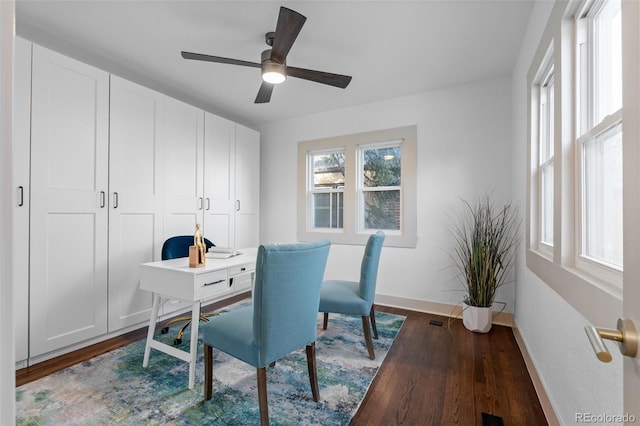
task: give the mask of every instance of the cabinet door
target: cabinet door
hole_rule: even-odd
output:
[[[259,231],[260,155],[260,136],[258,132],[249,128],[236,124],[235,177],[236,181],[235,188],[236,201],[235,222],[235,248],[256,247],[259,243]]]
[[[105,333],[107,329],[107,209],[104,199],[107,194],[109,77],[107,73],[38,46],[33,46],[32,94],[31,183],[30,284],[30,356],[33,357]]]
[[[162,164],[161,126],[164,95],[111,75],[110,101],[109,222],[109,332],[149,320],[152,298],[151,293],[139,289],[140,264],[160,259],[160,252],[162,244],[162,176],[160,168]]]
[[[202,224],[203,218],[202,214],[204,204],[202,186],[203,177],[202,164],[203,134],[203,123],[204,111],[170,98],[165,98],[164,125],[164,147],[165,151],[164,172],[164,238],[179,235],[193,235],[196,223]]]
[[[13,138],[12,149],[12,169],[14,189],[14,197],[12,201],[13,213],[13,242],[12,246],[13,262],[12,266],[14,298],[15,360],[19,362],[28,359],[29,265],[29,172],[31,92],[31,43],[18,37],[15,40],[14,69]]]
[[[225,247],[234,247],[235,176],[235,123],[205,112],[204,173],[204,192],[205,200],[204,223],[204,235],[212,241],[216,246]]]

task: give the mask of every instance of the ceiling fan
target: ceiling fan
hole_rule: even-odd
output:
[[[265,36],[265,41],[271,48],[262,52],[260,63],[183,51],[181,53],[183,58],[187,59],[205,61],[261,68],[262,82],[254,103],[266,103],[270,101],[274,85],[284,82],[287,77],[294,77],[345,89],[353,77],[348,76],[289,66],[286,63],[286,57],[306,20],[306,16],[287,8],[281,6],[275,32],[268,32]]]

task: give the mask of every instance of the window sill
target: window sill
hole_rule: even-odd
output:
[[[610,312],[617,312],[618,316],[622,316],[622,289],[590,275],[580,270],[559,265],[535,251],[528,249],[526,255],[526,267],[564,299],[591,323],[604,326],[611,323]]]

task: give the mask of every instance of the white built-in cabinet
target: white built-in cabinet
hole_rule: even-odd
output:
[[[12,204],[13,235],[12,242],[14,307],[15,349],[15,362],[23,362],[28,358],[29,314],[28,306],[29,300],[29,228],[30,188],[29,184],[30,174],[30,125],[31,103],[31,43],[21,38],[16,38],[14,53],[13,133],[12,156],[12,184],[15,189]]]
[[[33,45],[31,128],[31,148],[30,287],[30,357],[35,356],[107,333],[108,205],[109,73],[40,47]]]
[[[164,96],[159,93],[112,75],[110,90],[109,182],[109,273],[108,328],[111,333],[124,327],[141,323],[150,317],[152,298],[149,292],[139,289],[139,264],[158,259],[163,241],[162,218],[163,211],[162,174],[163,148],[163,114]]]
[[[204,163],[204,223],[206,235],[218,246],[239,248],[258,246],[259,206],[259,158],[260,154],[259,133],[244,126],[205,112]]]
[[[235,235],[234,246],[238,248],[258,246],[259,229],[259,189],[260,137],[258,132],[236,123],[235,164],[235,194],[236,198],[235,213]]]
[[[14,233],[13,237],[16,340],[16,362],[36,362],[144,325],[150,318],[151,294],[139,290],[139,264],[159,259],[163,241],[173,235],[193,234],[196,222],[202,225],[204,236],[220,246],[246,247],[258,245],[259,173],[259,133],[252,130],[60,54],[18,38],[15,51],[13,180],[16,190],[13,202]],[[234,284],[234,291],[250,288],[251,280],[246,277]],[[164,315],[182,307],[177,304],[163,307]]]
[[[164,122],[165,126],[164,135],[165,158],[164,165],[164,239],[179,235],[193,235],[196,223],[202,224],[203,201],[202,196],[202,180],[203,166],[202,162],[203,128],[203,111],[185,103],[172,99],[166,99]]]

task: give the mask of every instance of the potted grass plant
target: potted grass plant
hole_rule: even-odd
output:
[[[499,208],[487,197],[474,204],[464,201],[464,212],[459,221],[452,229],[455,241],[453,258],[463,280],[465,288],[465,296],[463,302],[463,323],[468,330],[485,333],[490,331],[492,325],[493,307],[497,290],[506,283],[511,271],[519,238],[519,221],[517,209],[510,202]]]

